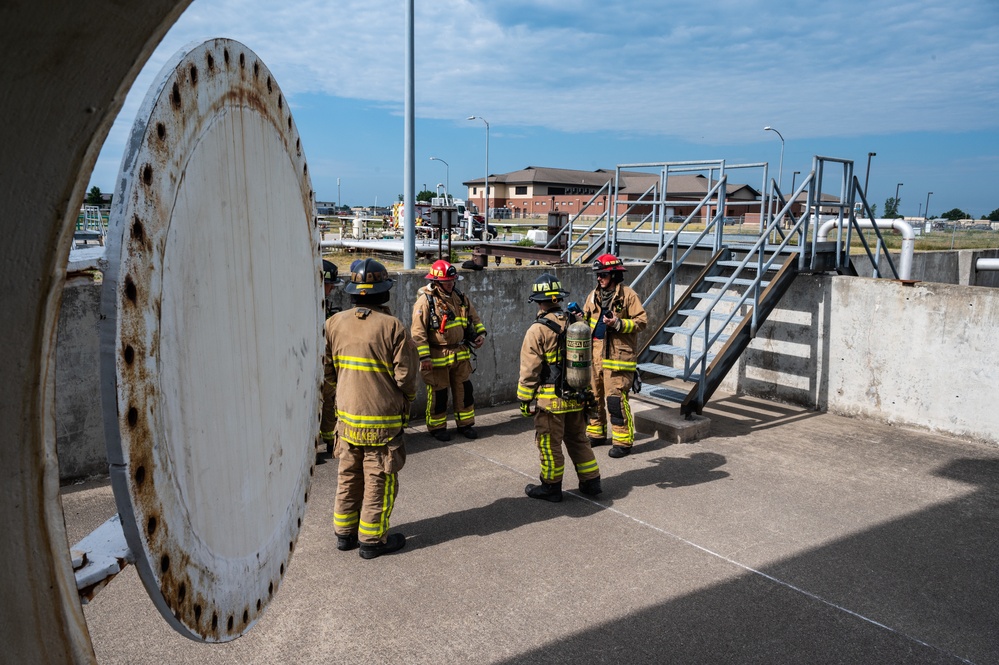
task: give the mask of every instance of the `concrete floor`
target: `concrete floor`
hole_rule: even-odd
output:
[[[532,424],[513,407],[479,412],[480,439],[441,444],[414,428],[408,435],[408,456],[392,526],[410,539],[403,552],[371,561],[336,551],[331,525],[336,463],[317,466],[309,508],[292,563],[276,598],[248,635],[225,645],[200,645],[175,634],[159,616],[131,567],[114,580],[84,611],[100,663],[574,663],[999,663],[999,450],[981,444],[742,397],[723,397],[710,403],[711,435],[695,443],[670,445],[642,435],[631,456],[614,461],[598,448],[605,492],[595,501],[578,494],[571,469],[564,485],[573,494],[559,505],[527,499],[522,488],[539,473]],[[70,539],[74,543],[116,511],[108,482],[64,487],[63,499]]]

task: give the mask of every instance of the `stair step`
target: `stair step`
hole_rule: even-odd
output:
[[[723,261],[718,261],[717,265],[724,267],[738,268],[742,263],[740,260],[725,260]],[[772,262],[767,268],[768,271],[775,271],[780,269],[781,264],[777,262]],[[750,269],[754,270],[758,267],[755,263],[750,263],[742,267],[745,269]]]
[[[743,298],[740,296],[725,295],[719,296],[718,292],[694,292],[691,296],[702,300],[707,299],[716,300],[720,302],[739,302]],[[747,298],[747,304],[751,303]]]
[[[651,385],[643,385],[640,394],[653,398],[675,403],[681,403],[686,399],[687,394],[678,390],[673,389],[660,386]]]
[[[701,328],[697,327],[693,328],[680,326],[667,326],[662,329],[663,332],[671,334],[675,334],[688,336],[695,335],[701,332]],[[717,342],[724,342],[729,339],[730,335],[723,333],[718,335]],[[680,355],[684,355],[686,347],[675,347],[678,348],[683,348],[685,350]],[[698,336],[693,338],[697,340]]]
[[[692,382],[699,381],[700,375],[692,374],[685,378],[683,368],[679,368],[671,367],[654,363],[642,363],[636,368],[641,372],[669,378],[676,378],[686,380]]]
[[[754,286],[758,280],[741,278],[736,278],[731,280],[731,284],[742,286]],[[722,276],[710,276],[705,277],[705,281],[723,284],[728,282],[730,278]],[[761,286],[766,287],[770,283],[767,281],[760,281]]]

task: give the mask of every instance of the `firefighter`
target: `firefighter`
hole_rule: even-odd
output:
[[[343,279],[338,277],[338,267],[330,261],[322,259],[324,288],[324,300],[326,319],[341,311],[340,307],[335,306],[331,296],[335,287],[343,285]],[[331,457],[333,453],[336,423],[335,400],[331,398],[323,401],[322,413],[320,423],[320,435],[322,442],[326,444],[327,452]]]
[[[593,342],[592,384],[596,407],[592,410],[587,432],[592,446],[607,444],[606,420],[609,413],[613,447],[607,452],[611,458],[620,458],[629,454],[634,441],[634,423],[627,396],[633,384],[637,363],[637,335],[647,326],[647,315],[635,291],[623,284],[625,269],[622,260],[611,254],[603,254],[596,259],[593,266],[598,286],[587,296],[583,310],[584,321],[591,327]]]
[[[334,508],[334,527],[338,550],[345,551],[360,547],[360,557],[370,559],[397,551],[405,546],[405,537],[399,533],[388,534],[389,522],[398,490],[397,475],[406,461],[403,433],[416,392],[417,360],[406,328],[387,308],[392,281],[381,263],[369,258],[355,264],[345,290],[350,297],[353,308],[336,314],[326,321],[325,383],[324,399],[336,399],[336,456],[339,460],[337,493]]]
[[[560,303],[568,294],[555,276],[545,272],[535,281],[529,300],[538,304],[538,312],[535,322],[528,329],[522,344],[517,392],[522,415],[526,417],[531,416],[531,401],[537,399],[537,408],[533,411],[536,431],[535,439],[540,458],[540,484],[529,484],[524,488],[527,496],[552,502],[561,502],[565,458],[561,449],[564,444],[579,480],[579,490],[586,495],[598,495],[602,492],[599,468],[586,434],[585,400],[567,396],[559,396],[556,391],[556,374],[562,361],[558,335],[545,320],[555,323],[560,331],[570,324],[569,315],[561,309]]]
[[[450,389],[457,430],[466,438],[475,439],[478,435],[474,427],[474,398],[471,380],[472,368],[471,360],[472,350],[480,348],[484,342],[486,330],[469,298],[454,286],[460,278],[454,266],[445,260],[437,260],[425,277],[430,283],[419,290],[413,309],[411,331],[420,359],[420,370],[427,387],[426,421],[428,432],[439,441],[449,441],[451,437],[447,429],[447,402]]]

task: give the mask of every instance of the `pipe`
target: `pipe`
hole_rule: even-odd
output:
[[[995,271],[999,270],[999,258],[979,258],[976,262],[976,271]]]
[[[899,278],[903,280],[911,279],[912,266],[914,253],[915,235],[911,225],[901,219],[888,219],[884,218],[872,220],[859,218],[855,220],[860,228],[874,228],[876,224],[878,228],[893,228],[902,233],[903,237],[899,270]],[[817,242],[825,241],[829,230],[838,225],[840,219],[831,219],[821,225],[818,231]]]

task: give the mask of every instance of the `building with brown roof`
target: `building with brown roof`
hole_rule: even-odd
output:
[[[554,209],[574,215],[579,213],[608,182],[612,185],[585,209],[584,215],[595,217],[601,215],[612,202],[615,170],[599,169],[593,171],[530,166],[517,171],[489,176],[489,206],[492,217],[505,216],[508,209],[510,217],[527,217],[544,216]],[[671,206],[668,215],[686,217],[705,196],[710,188],[709,180],[705,175],[670,175],[667,185],[668,200],[685,202]],[[621,180],[617,194],[620,213],[624,212],[628,202],[640,200],[642,196],[659,182],[659,173],[620,171]],[[732,204],[726,206],[725,216],[742,217],[750,210],[758,221],[758,206],[755,211],[744,203],[760,201],[760,193],[752,187],[742,184],[727,184],[726,189],[726,200]],[[468,190],[467,199],[482,208],[483,182],[477,178],[462,183]],[[630,213],[637,215],[647,214],[651,206],[636,206]]]

